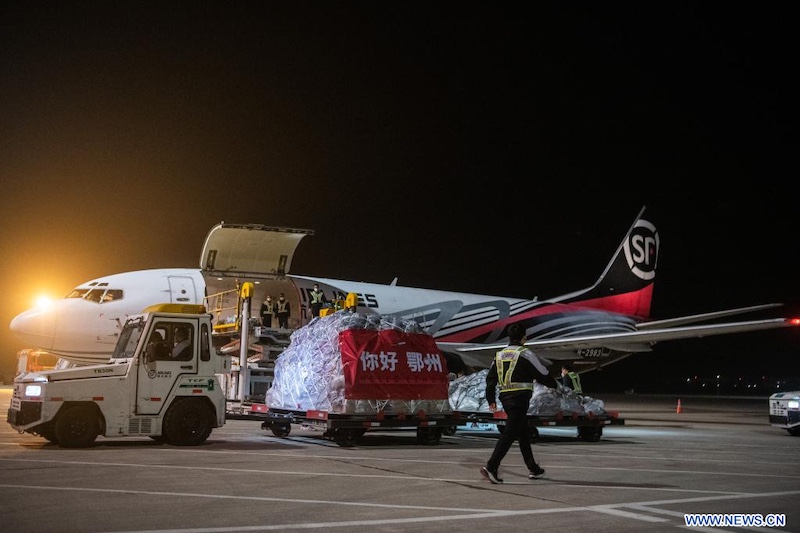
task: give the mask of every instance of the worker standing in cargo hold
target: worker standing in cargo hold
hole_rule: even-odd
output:
[[[285,298],[284,293],[280,293],[279,298],[276,304],[276,313],[278,321],[278,327],[281,328],[288,329],[288,320],[290,313],[290,306],[289,302]]]
[[[275,304],[272,300],[271,295],[267,295],[265,300],[262,303],[260,309],[260,314],[262,326],[269,328],[273,327],[272,326],[272,321],[273,315],[275,311]]]
[[[318,284],[314,283],[312,291],[309,292],[310,298],[310,303],[312,315],[312,319],[320,316],[320,312],[323,304],[325,300],[324,294],[319,288]]]
[[[561,384],[563,388],[569,389],[579,394],[582,394],[582,388],[579,375],[571,369],[571,367],[567,364],[563,364],[561,371]]]
[[[496,390],[499,384],[499,399],[507,416],[505,427],[500,436],[489,460],[481,470],[481,474],[495,485],[504,481],[497,475],[501,462],[516,439],[529,472],[528,479],[534,479],[544,474],[544,470],[536,463],[531,449],[527,421],[527,413],[533,392],[533,385],[537,375],[548,377],[548,371],[535,354],[524,346],[525,330],[518,324],[513,324],[508,328],[509,342],[507,347],[497,353],[486,377],[486,398],[492,411],[498,409],[495,401]]]

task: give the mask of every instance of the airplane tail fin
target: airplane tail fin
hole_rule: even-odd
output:
[[[595,284],[588,289],[567,295],[560,302],[584,307],[593,308],[634,316],[643,319],[649,318],[659,250],[659,237],[655,226],[643,217],[647,207],[643,207],[607,266]]]

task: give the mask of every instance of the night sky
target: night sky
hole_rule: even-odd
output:
[[[0,311],[0,375],[12,375],[19,344],[7,328],[10,320],[43,293],[60,298],[80,282],[111,273],[158,267],[197,267],[205,234],[220,221],[314,229],[298,248],[291,273],[387,283],[397,276],[401,285],[520,297],[550,297],[584,288],[597,279],[641,207],[646,205],[662,239],[653,310],[656,319],[769,302],[787,302],[786,314],[798,314],[797,183],[794,70],[799,52],[793,3],[699,6],[692,4],[332,2],[10,2],[0,10],[0,250],[0,286],[6,303]],[[800,331],[781,330],[663,343],[584,380],[584,386],[630,387],[652,377],[719,373],[800,377]]]

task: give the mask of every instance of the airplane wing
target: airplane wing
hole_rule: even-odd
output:
[[[684,316],[668,319],[643,322],[636,325],[638,330],[644,330],[664,328],[717,319],[739,314],[750,313],[782,306],[785,305],[782,303],[772,303],[768,304],[763,304],[746,307],[730,309],[708,313]]]
[[[537,339],[528,341],[524,344],[533,349],[537,354],[548,360],[579,359],[578,352],[582,350],[603,349],[630,353],[651,351],[653,344],[661,341],[703,337],[717,335],[800,326],[800,318],[775,318],[769,319],[690,326],[650,328],[629,332],[572,336],[552,339]],[[496,351],[503,348],[505,344],[488,345],[484,344],[437,342],[440,350],[458,353],[467,365],[488,368]]]

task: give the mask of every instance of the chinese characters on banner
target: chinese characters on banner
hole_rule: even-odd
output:
[[[445,359],[430,335],[392,330],[370,330],[353,329],[340,332],[339,341],[345,385],[345,399],[447,399],[449,391],[448,371]]]

